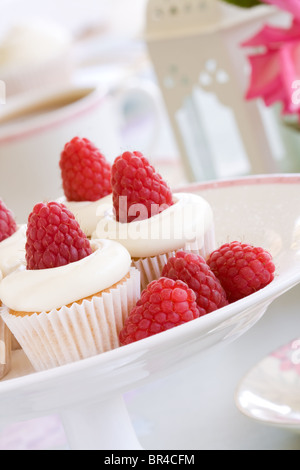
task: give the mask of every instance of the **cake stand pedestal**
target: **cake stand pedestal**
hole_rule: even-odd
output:
[[[97,449],[110,450],[143,450],[138,440],[130,419],[123,397],[117,395],[108,400],[97,403],[88,404],[64,411],[61,415],[69,446],[71,450],[93,450]]]

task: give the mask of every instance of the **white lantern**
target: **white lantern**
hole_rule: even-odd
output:
[[[244,97],[248,82],[248,63],[245,52],[240,45],[245,40],[250,38],[268,20],[278,12],[267,6],[245,9],[234,7],[217,0],[149,0],[147,12],[146,38],[148,49],[166,105],[174,135],[190,181],[194,181],[253,173],[258,174],[276,172],[278,167],[276,152],[281,152],[281,143],[276,132],[270,137],[274,123],[266,126],[266,118],[260,107],[258,102],[247,102]]]

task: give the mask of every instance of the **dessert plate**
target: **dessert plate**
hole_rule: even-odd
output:
[[[200,194],[209,201],[214,211],[217,241],[218,246],[229,241],[238,240],[264,247],[273,254],[277,272],[275,280],[264,289],[244,299],[184,325],[146,339],[85,360],[35,374],[20,351],[15,353],[13,370],[0,384],[0,420],[4,422],[21,420],[49,414],[61,414],[70,448],[75,449],[141,449],[122,398],[124,393],[176,370],[192,360],[201,361],[201,353],[213,347],[222,347],[238,338],[260,320],[272,302],[300,282],[300,175],[269,175],[192,185],[181,190]]]
[[[247,416],[264,424],[285,428],[298,433],[300,432],[300,341],[299,338],[292,341],[288,344],[280,348],[265,358],[258,364],[243,378],[236,391],[235,401],[238,409]]]

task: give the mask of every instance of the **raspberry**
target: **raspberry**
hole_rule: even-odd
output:
[[[111,166],[106,160],[104,156],[88,139],[76,137],[69,141],[65,146],[60,159],[60,166],[64,193],[68,201],[96,201],[106,196],[112,192],[110,180],[111,176]]]
[[[125,345],[159,333],[188,322],[199,317],[199,312],[197,307],[195,294],[185,283],[165,278],[161,278],[152,282],[148,286],[142,293],[141,298],[126,320],[123,328],[120,333],[120,344]]]
[[[180,280],[186,283],[195,293],[200,316],[203,316],[229,304],[224,290],[219,281],[201,256],[181,251],[173,257],[169,259],[162,272],[162,276],[170,278],[174,280]]]
[[[265,287],[272,282],[274,278],[275,268],[271,254],[266,251],[262,248],[234,241],[234,242],[226,244],[222,246],[211,254],[207,262],[210,267],[223,286],[227,294],[227,297],[230,303],[237,301]]]
[[[35,206],[28,219],[26,249],[27,270],[34,270],[52,268],[65,265],[79,260],[91,254],[92,250],[89,241],[81,229],[73,214],[62,204],[54,202],[40,203]]]
[[[1,242],[9,237],[14,234],[17,230],[17,225],[15,221],[14,217],[11,211],[10,211],[2,200],[0,200],[0,242]]]
[[[112,167],[112,178],[113,202],[116,216],[116,220],[122,223],[128,223],[137,220],[144,220],[158,214],[169,207],[173,205],[172,192],[166,183],[150,164],[148,160],[139,152],[125,152],[116,159]]]

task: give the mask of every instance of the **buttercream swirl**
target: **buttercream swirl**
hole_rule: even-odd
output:
[[[0,243],[0,270],[3,278],[11,272],[18,268],[19,266],[24,265],[25,261],[25,254],[26,232],[27,225],[21,225],[15,233]]]
[[[122,244],[129,252],[133,258],[139,258],[155,256],[181,249],[188,243],[191,247],[195,243],[203,242],[204,236],[207,232],[213,228],[213,213],[209,204],[205,199],[198,195],[189,193],[176,193],[173,198],[174,200],[174,205],[164,210],[159,214],[147,219],[135,221],[127,224],[117,222],[114,216],[112,205],[105,209],[104,204],[99,210],[100,221],[92,238],[99,238],[115,240]]]
[[[83,231],[87,237],[91,237],[94,232],[101,217],[102,212],[98,209],[102,206],[106,207],[112,204],[112,196],[111,194],[98,200],[93,202],[87,201],[77,202],[69,201],[64,197],[60,198],[58,202],[62,203],[72,212],[80,226]]]
[[[12,310],[24,312],[40,312],[53,310],[98,293],[114,285],[126,276],[130,269],[131,259],[127,250],[119,243],[107,240],[94,240],[90,242],[94,253],[80,260],[61,267],[39,270],[18,270],[9,275],[0,282],[0,297],[3,303]]]

